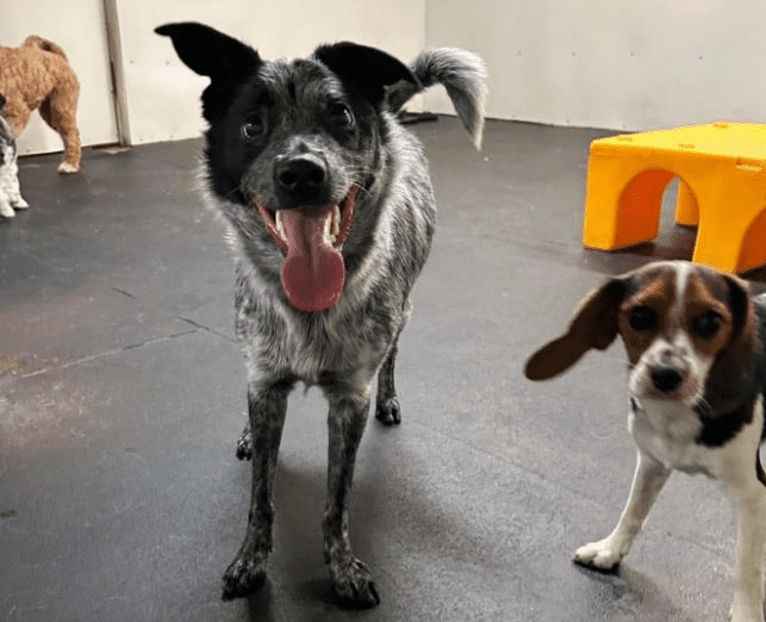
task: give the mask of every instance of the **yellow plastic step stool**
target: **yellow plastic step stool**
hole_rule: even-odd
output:
[[[717,123],[610,137],[593,141],[590,147],[584,232],[584,246],[595,249],[612,250],[649,241],[657,236],[662,195],[666,186],[674,176],[680,177],[675,222],[686,225],[698,225],[693,261],[729,272],[741,272],[766,264],[766,125],[717,122]]]

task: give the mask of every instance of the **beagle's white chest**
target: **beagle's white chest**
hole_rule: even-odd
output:
[[[703,425],[697,413],[684,403],[661,400],[645,399],[639,400],[633,397],[631,410],[629,416],[629,429],[636,443],[641,449],[666,467],[690,473],[703,473],[711,477],[718,477],[718,463],[711,449],[700,444],[696,440],[700,435]]]

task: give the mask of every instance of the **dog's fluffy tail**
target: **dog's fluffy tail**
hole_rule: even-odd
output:
[[[23,47],[35,47],[44,51],[56,54],[66,59],[67,58],[62,48],[50,41],[36,35],[30,35],[24,42]]]
[[[387,93],[387,100],[390,111],[397,112],[414,95],[435,84],[443,84],[462,123],[472,138],[478,150],[481,146],[484,122],[484,107],[487,90],[487,72],[485,64],[479,55],[466,50],[455,48],[436,48],[423,52],[408,66],[421,84],[417,85],[402,81],[390,87]]]

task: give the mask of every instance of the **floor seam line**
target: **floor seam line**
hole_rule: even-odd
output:
[[[47,367],[36,371],[18,375],[17,378],[24,379],[70,368],[102,358],[116,355],[128,351],[168,341],[196,333],[199,330],[195,329],[172,334],[138,343],[125,346],[93,354],[59,365]]]

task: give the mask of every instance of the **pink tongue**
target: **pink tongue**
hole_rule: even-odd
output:
[[[280,215],[288,241],[288,251],[281,267],[281,280],[283,289],[290,303],[300,311],[309,312],[317,312],[331,308],[339,299],[343,289],[345,278],[345,267],[341,253],[325,242],[323,237],[326,220],[334,206],[330,205],[326,207],[283,210]]]

